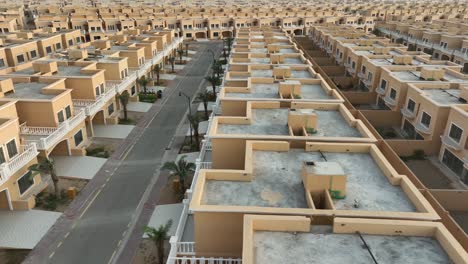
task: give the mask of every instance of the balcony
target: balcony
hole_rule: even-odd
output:
[[[0,185],[7,181],[9,178],[26,165],[37,156],[39,152],[38,152],[35,143],[30,145],[22,146],[23,152],[16,156],[10,160],[1,164],[0,167]]]
[[[365,73],[361,72],[360,72],[357,74],[358,78],[362,79],[366,79],[366,77],[367,77]]]
[[[460,151],[464,149],[460,146],[459,142],[457,142],[453,139],[446,135],[442,135],[441,138],[443,144],[447,147],[455,151]]]
[[[406,108],[401,108],[401,110],[400,110],[403,116],[407,118],[408,119],[414,119],[416,115],[415,114],[415,113]]]
[[[460,57],[466,60],[468,60],[468,52],[463,53],[459,50],[456,50],[454,53],[455,56]]]
[[[431,133],[431,131],[429,127],[427,127],[421,123],[419,122],[417,122],[414,126],[415,130],[423,134],[430,135]]]
[[[380,95],[385,95],[386,91],[384,88],[380,87],[379,86],[376,90],[376,93]]]
[[[112,85],[107,84],[108,89],[107,90],[104,95],[102,95],[95,100],[81,99],[73,99],[73,104],[75,108],[79,109],[83,109],[87,117],[88,116],[92,116],[102,109],[108,101],[112,99],[116,94],[116,90],[114,86],[111,84]],[[108,88],[111,87],[110,89]]]
[[[42,150],[47,150],[52,147],[56,144],[60,142],[67,133],[74,129],[85,120],[86,116],[84,111],[79,111],[79,113],[67,120],[63,122],[57,127],[30,127],[22,124],[20,128],[21,133],[25,138],[25,142],[28,144],[37,144],[37,149]]]
[[[385,96],[384,99],[385,103],[389,106],[393,107],[396,106],[396,102],[395,99],[392,98],[388,96]]]
[[[346,69],[348,70],[347,71],[352,75],[356,72],[356,69],[351,67],[350,67]]]

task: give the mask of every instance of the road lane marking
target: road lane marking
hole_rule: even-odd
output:
[[[55,252],[54,250],[49,256],[49,260],[50,259],[54,256]]]
[[[70,234],[70,232],[67,232],[64,236],[64,238],[67,238]]]
[[[61,240],[57,246],[58,249],[63,243]]]
[[[102,183],[101,189],[105,187],[106,185],[106,183],[104,183],[103,185]]]
[[[80,215],[79,218],[80,220],[82,217],[93,203],[97,197],[100,193],[102,189],[98,190],[98,191],[90,202],[86,207]]]
[[[135,145],[135,143],[133,143],[124,154],[122,158],[121,159],[121,160],[125,160],[127,157],[127,156],[134,147]]]
[[[113,255],[112,253],[110,260],[109,258],[108,264],[112,263],[113,259],[114,258],[117,251],[117,250],[118,249],[114,250]]]

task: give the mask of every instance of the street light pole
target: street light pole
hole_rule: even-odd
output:
[[[192,117],[191,104],[190,106],[191,102],[191,97],[184,93],[180,91],[179,92],[179,96],[185,96],[187,98],[188,102],[189,114],[190,118]],[[190,147],[191,149],[193,144],[192,135],[192,125],[189,119],[190,136]]]

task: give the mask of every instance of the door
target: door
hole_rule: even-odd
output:
[[[0,210],[12,210],[12,208],[11,201],[10,201],[8,189],[3,189],[5,190],[0,191]]]

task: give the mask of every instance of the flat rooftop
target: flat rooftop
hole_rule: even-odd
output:
[[[461,103],[463,102],[459,101],[461,91],[458,89],[423,89],[422,92],[433,100],[440,104],[444,105],[459,104],[463,104]]]
[[[252,83],[250,93],[233,93],[227,92],[225,93],[226,97],[245,98],[271,98],[276,99],[280,98],[279,93],[279,84],[277,83],[266,84],[256,83]],[[320,84],[301,84],[301,97],[304,99],[334,99],[333,96],[328,95],[324,90]]]
[[[25,99],[52,99],[57,95],[51,95],[43,94],[42,91],[43,88],[49,85],[50,84],[44,83],[34,82],[30,82],[28,83],[14,83],[14,87],[15,91],[14,93],[10,93],[5,96],[6,98]]]
[[[309,208],[305,198],[305,191],[301,174],[303,161],[335,162],[341,165],[347,177],[346,197],[342,199],[333,199],[336,210],[392,211],[397,212],[415,212],[416,210],[403,191],[399,186],[393,186],[388,180],[369,153],[354,153],[308,152],[298,149],[292,149],[287,152],[261,151],[253,151],[253,178],[251,182],[207,180],[202,198],[202,204],[211,205],[255,206],[266,207],[293,208]],[[359,204],[358,208],[353,207],[356,202]]]
[[[81,72],[82,68],[83,67],[75,66],[58,66],[58,70],[56,74],[53,75],[58,76],[89,76],[93,74],[86,74]]]
[[[364,240],[369,247],[377,262],[386,264],[395,263],[417,263],[432,264],[451,263],[450,259],[437,240],[430,237],[402,236],[372,235],[362,235],[362,239],[358,234],[340,234],[332,233],[331,227],[327,226],[313,226],[310,232],[289,232],[255,231],[253,239],[255,263],[266,263],[273,264],[296,263],[336,264],[351,263],[374,263],[372,257],[362,241]]]
[[[252,109],[252,124],[248,125],[222,124],[218,124],[218,133],[227,134],[240,134],[263,135],[289,135],[288,125],[288,117],[289,109]],[[357,129],[349,126],[338,110],[313,110],[317,117],[317,133],[313,136],[322,137],[361,137],[361,135]]]
[[[291,70],[291,78],[313,78],[309,71],[305,70]],[[272,77],[273,75],[273,70],[252,70],[251,72],[251,76],[254,77]],[[240,78],[243,79],[243,77]]]
[[[392,74],[402,80],[407,81],[421,81],[420,78],[420,71],[412,70],[408,70],[406,71],[392,71]],[[445,72],[444,76],[442,81],[444,81],[456,83],[468,83],[468,79],[462,79],[452,75]],[[431,67],[431,66],[439,69],[440,65],[425,65],[425,67]]]

